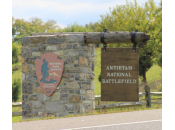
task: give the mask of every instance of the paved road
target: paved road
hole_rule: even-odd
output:
[[[122,130],[162,130],[162,109],[155,109],[153,110],[136,111],[130,112],[114,113],[108,114],[94,115],[88,116],[74,117],[55,119],[46,120],[32,121],[24,122],[12,123],[12,129],[15,130],[72,130],[100,130],[109,130],[107,129],[113,130],[117,130],[115,129]]]

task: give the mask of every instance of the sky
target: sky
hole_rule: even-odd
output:
[[[36,17],[42,19],[43,22],[47,22],[47,21],[52,19],[56,21],[58,25],[62,28],[66,27],[67,25],[74,24],[74,22],[76,22],[80,25],[86,26],[85,25],[85,24],[89,24],[91,22],[96,22],[100,20],[100,15],[104,15],[109,12],[109,8],[110,6],[112,10],[117,5],[125,5],[127,1],[123,0],[12,0],[12,16],[17,19],[22,19],[22,18],[27,21],[29,21],[31,17]],[[137,0],[138,5],[142,6],[144,3],[148,1],[149,0]],[[160,2],[160,0],[154,0],[154,1],[157,7],[158,6]],[[130,2],[134,3],[134,0],[128,0],[128,2]]]

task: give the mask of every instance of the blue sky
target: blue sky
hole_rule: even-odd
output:
[[[56,21],[58,25],[63,28],[69,24],[76,22],[81,25],[83,25],[87,24],[91,22],[96,22],[100,20],[100,15],[103,15],[109,12],[109,7],[113,8],[117,5],[127,4],[125,0],[12,0],[12,16],[15,18],[23,19],[27,21],[32,17],[37,17],[43,20],[43,22],[48,22],[46,21],[52,19]],[[145,1],[149,1],[147,0],[137,0],[138,5],[141,5],[145,3]],[[158,6],[160,2],[160,0],[154,0],[154,1],[157,7]],[[134,3],[134,0],[128,0],[129,3],[130,1]]]

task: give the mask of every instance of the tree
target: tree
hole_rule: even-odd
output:
[[[61,32],[93,32],[93,29],[86,27],[83,26],[78,24],[77,22],[74,22],[74,24],[66,25],[68,26],[63,29],[59,31]]]
[[[57,32],[57,30],[62,29],[56,24],[58,23],[54,20],[49,20],[45,23],[44,24],[45,32],[49,33],[53,32]]]
[[[157,60],[159,66],[162,67],[162,53],[161,53],[158,58],[158,62]]]
[[[47,83],[54,83],[58,81],[56,80],[51,79],[50,81],[46,81],[46,77],[47,79],[49,75],[48,72],[49,68],[48,67],[48,61],[47,63],[45,59],[43,59],[43,63],[44,63],[42,66],[42,70],[41,71],[43,75],[43,77],[40,81],[40,82]]]
[[[157,8],[153,0],[148,0],[148,1],[147,3],[146,1],[144,6],[138,6],[136,0],[135,0],[133,5],[133,3],[132,2],[128,3],[128,1],[126,1],[126,5],[116,5],[116,7],[112,9],[110,7],[110,12],[105,15],[101,15],[101,19],[97,28],[99,30],[107,29],[109,31],[133,31],[137,28],[139,32],[144,32],[150,35],[150,39],[146,44],[140,43],[136,45],[140,47],[139,50],[140,68],[139,66],[140,73],[139,73],[143,78],[143,83],[146,84],[146,72],[152,65],[156,60],[158,56],[162,51],[162,0]],[[131,43],[122,44],[124,43],[120,44],[109,44],[108,47],[131,47],[134,45]]]
[[[13,83],[12,84],[12,102],[16,102],[19,98],[21,85],[20,79],[15,79]]]

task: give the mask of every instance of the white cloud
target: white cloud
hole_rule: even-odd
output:
[[[51,9],[52,11],[56,11],[62,13],[66,14],[64,15],[69,15],[85,12],[94,12],[92,11],[99,12],[109,11],[109,7],[113,7],[117,4],[125,4],[125,1],[103,3],[99,4],[101,3],[84,2],[78,2],[74,1],[74,3],[69,2],[63,3],[55,1],[33,0],[27,1],[29,0],[13,0],[12,2],[12,6],[14,7],[18,7],[22,9],[41,9],[48,10],[50,13]]]

